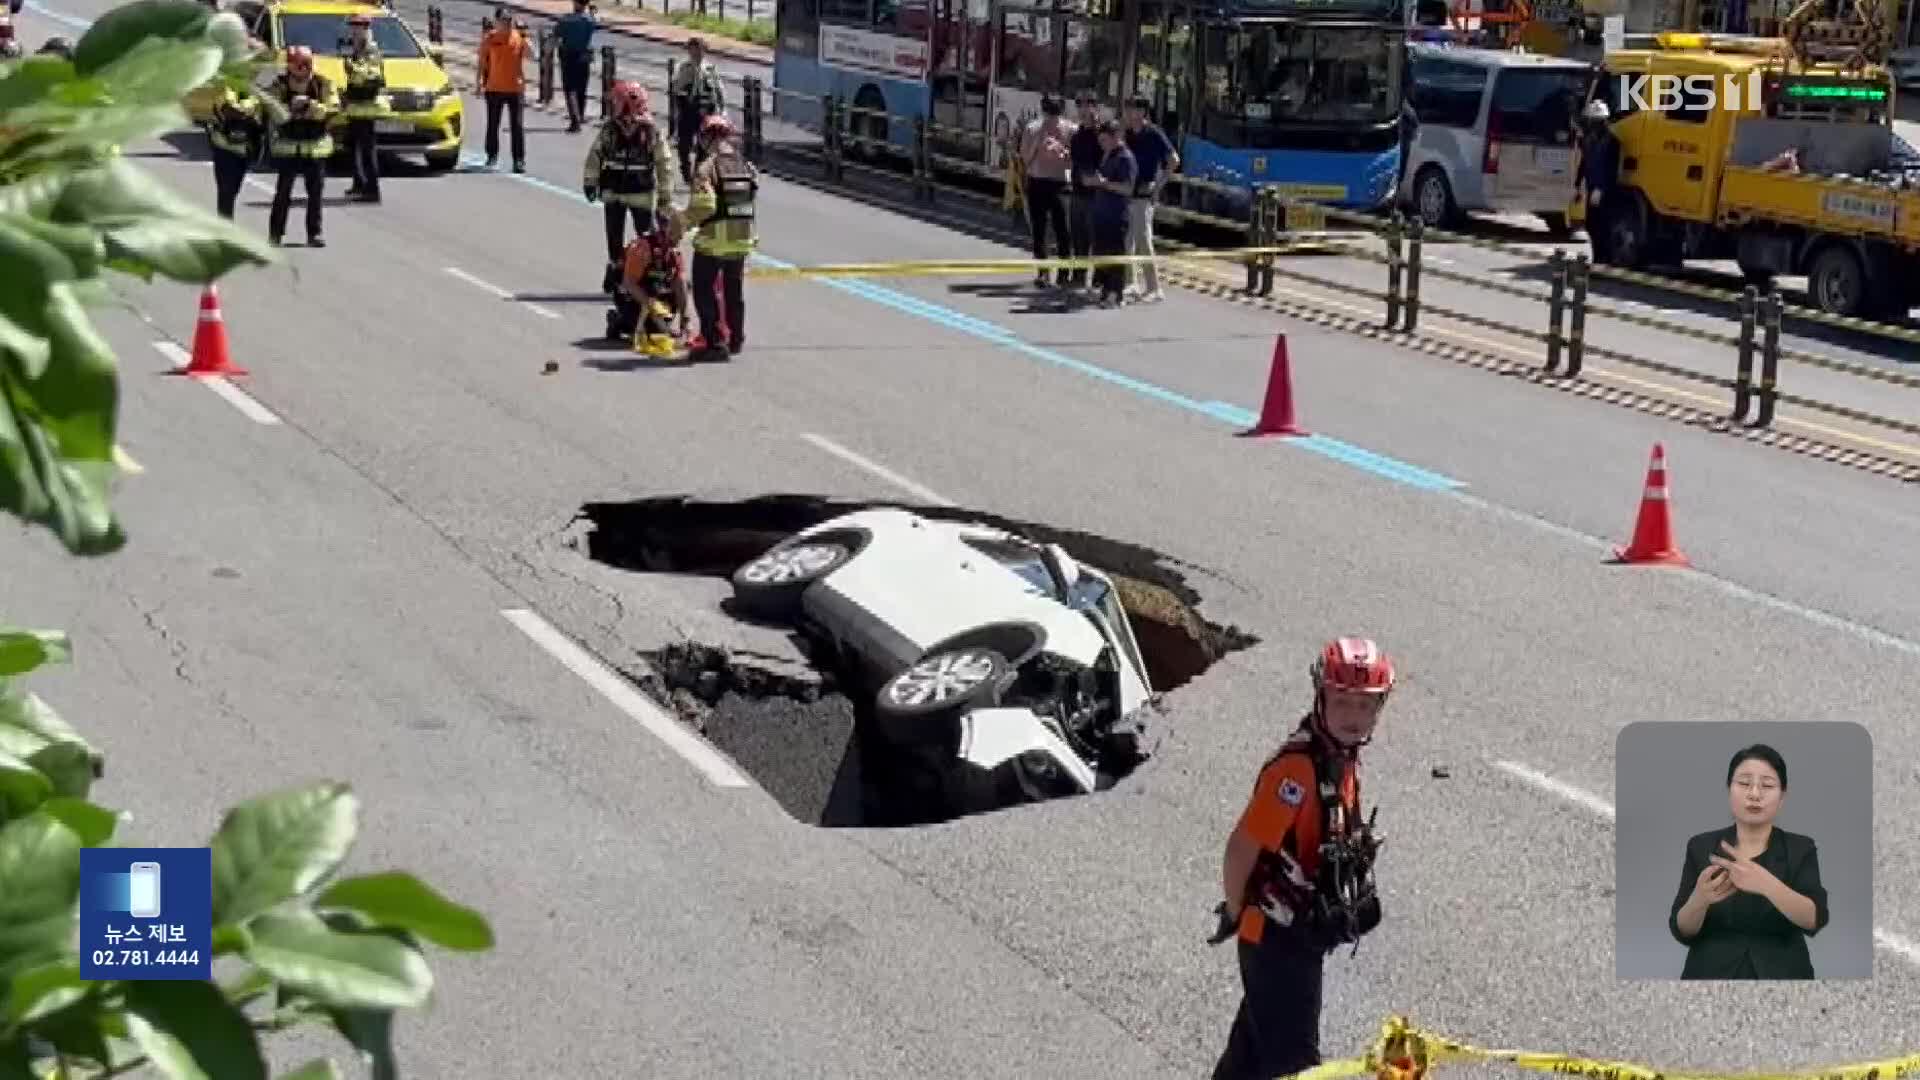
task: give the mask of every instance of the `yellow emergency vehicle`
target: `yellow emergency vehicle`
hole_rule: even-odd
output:
[[[1892,132],[1893,83],[1877,59],[1874,27],[1811,27],[1790,16],[1779,39],[1678,33],[1656,34],[1649,46],[1607,53],[1593,91],[1611,110],[1609,126],[1621,144],[1617,185],[1587,214],[1596,260],[1628,268],[1680,264],[1687,260],[1734,259],[1749,280],[1763,282],[1777,275],[1806,275],[1814,304],[1834,314],[1871,318],[1898,317],[1920,300],[1920,159]]]
[[[376,137],[383,153],[421,153],[430,169],[443,172],[457,165],[464,142],[464,113],[460,92],[443,68],[442,47],[423,43],[403,21],[383,6],[346,0],[283,0],[273,3],[244,0],[228,8],[242,18],[255,38],[265,43],[282,68],[287,47],[306,44],[314,53],[316,72],[336,86],[345,86],[344,56],[349,46],[349,17],[361,13],[371,18],[371,37],[385,60],[386,90],[392,110],[376,122]],[[184,107],[196,123],[206,123],[220,90],[216,83],[190,93]],[[332,133],[337,147],[345,146],[345,113],[334,118]]]

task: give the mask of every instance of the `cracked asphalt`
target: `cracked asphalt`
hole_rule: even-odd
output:
[[[434,1076],[1166,1077],[1203,1075],[1222,1043],[1238,991],[1230,953],[1206,948],[1221,841],[1260,762],[1300,712],[1311,648],[1330,633],[1371,632],[1402,658],[1407,680],[1368,759],[1367,798],[1381,803],[1386,924],[1357,954],[1329,962],[1326,1050],[1358,1051],[1390,1012],[1479,1044],[1584,1053],[1671,1068],[1783,1070],[1920,1049],[1919,811],[1920,579],[1910,487],[1188,293],[1118,313],[1030,314],[966,281],[751,282],[752,349],[731,364],[654,370],[578,345],[599,329],[600,221],[572,195],[585,142],[532,115],[530,176],[393,174],[382,208],[328,204],[328,247],[222,283],[221,299],[247,392],[280,422],[261,424],[206,388],[168,377],[156,337],[191,342],[197,294],[175,285],[123,286],[138,315],[106,307],[97,319],[123,362],[123,444],[143,468],[118,494],[132,544],[112,559],[73,561],[39,533],[12,532],[0,548],[0,609],[12,622],[69,629],[77,661],[34,685],[108,753],[102,798],[135,813],[131,834],[156,845],[203,842],[225,806],[263,789],[328,775],[352,781],[367,805],[355,869],[407,866],[492,915],[502,943],[491,956],[436,958],[441,1000],[398,1034],[410,1073]],[[717,610],[719,582],[617,571],[568,543],[579,506],[684,491],[719,499],[795,490],[854,499],[903,498],[903,483],[1004,515],[1122,539],[1216,571],[1191,577],[1208,617],[1262,638],[1170,697],[1170,732],[1157,757],[1114,792],[920,829],[821,829],[795,822],[766,790],[720,786],[502,614],[527,611],[617,669],[682,639],[782,653]],[[1620,983],[1613,977],[1613,854],[1607,819],[1619,727],[1654,719],[1858,721],[1875,735],[1873,865],[1829,868],[1839,915],[1815,946],[1880,929],[1874,980],[1744,988]],[[793,263],[1012,254],[1005,248],[775,179],[762,187],[767,254]],[[1605,566],[1605,542],[1626,539],[1653,442],[1668,448],[1680,542],[1706,576]],[[1234,439],[1232,417],[1259,406],[1275,331],[1289,334],[1303,422],[1341,445]],[[127,149],[161,182],[211,205],[211,169],[182,141]],[[1391,479],[1380,455],[1466,483],[1453,494]],[[30,9],[18,19],[28,49],[58,25]],[[263,225],[265,194],[245,189],[241,221]],[[284,1068],[315,1049],[299,1039],[275,1045]]]

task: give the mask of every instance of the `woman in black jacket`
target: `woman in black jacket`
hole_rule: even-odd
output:
[[[1733,825],[1692,836],[1686,846],[1683,876],[1670,913],[1669,928],[1675,939],[1689,948],[1681,979],[1813,979],[1815,975],[1805,939],[1826,926],[1829,916],[1826,892],[1820,881],[1816,845],[1811,838],[1773,826],[1787,790],[1785,760],[1772,748],[1757,743],[1736,753],[1729,764],[1727,781]]]

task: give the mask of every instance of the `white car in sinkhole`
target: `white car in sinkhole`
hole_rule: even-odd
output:
[[[942,783],[949,799],[1006,803],[1102,790],[1142,759],[1140,714],[1153,700],[1145,663],[1113,581],[1053,544],[1041,544],[988,525],[931,519],[896,507],[855,511],[804,529],[735,570],[731,578],[735,602],[745,615],[795,626],[878,687],[873,703],[873,731],[885,744],[945,773]]]

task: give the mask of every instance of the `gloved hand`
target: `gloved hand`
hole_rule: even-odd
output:
[[[597,201],[599,193],[598,186],[591,184],[587,184],[583,186],[583,194],[586,200],[591,203]]]

